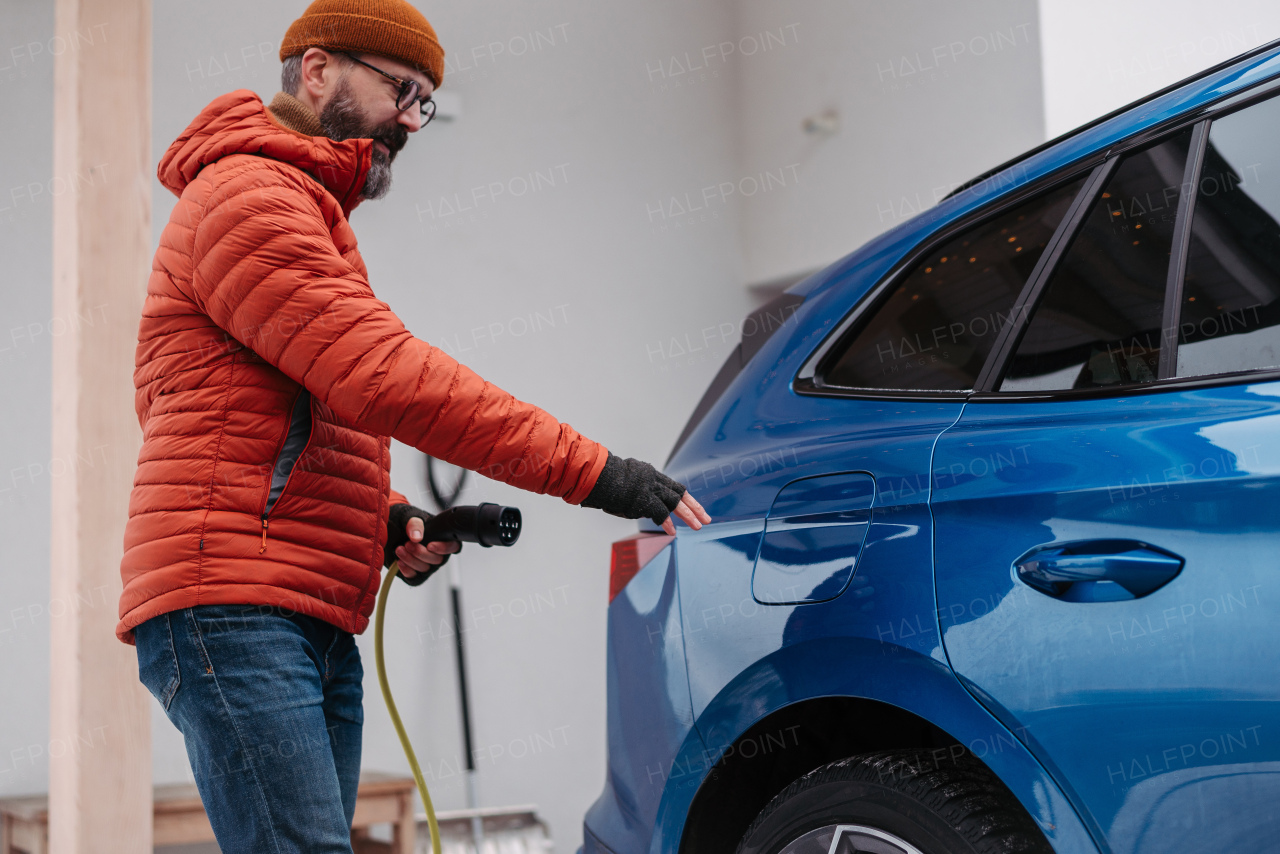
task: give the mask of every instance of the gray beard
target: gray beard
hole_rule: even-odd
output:
[[[375,148],[372,154],[372,160],[361,195],[366,199],[378,199],[386,195],[390,189],[392,177],[391,165],[388,158]]]
[[[352,138],[368,138],[372,136],[365,115],[351,93],[345,77],[340,80],[329,101],[322,109],[318,117],[326,136],[336,141],[340,141]],[[384,154],[375,146],[372,152],[371,164],[360,195],[365,199],[378,199],[389,193],[392,177],[391,162],[399,148],[390,141],[383,140],[393,150],[388,154]]]

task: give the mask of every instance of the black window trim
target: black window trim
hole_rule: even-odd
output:
[[[866,399],[904,399],[934,401],[1011,402],[1112,397],[1237,384],[1280,380],[1280,369],[1260,369],[1193,377],[1176,378],[1177,318],[1183,276],[1175,277],[1175,268],[1185,271],[1194,203],[1212,121],[1251,106],[1270,97],[1280,97],[1280,72],[1241,91],[1234,92],[1140,131],[991,202],[932,235],[911,250],[864,296],[817,346],[792,379],[792,390],[798,394]],[[1173,347],[1162,347],[1159,375],[1154,381],[1084,389],[1002,392],[996,390],[1035,309],[1035,303],[1066,248],[1079,230],[1091,203],[1126,153],[1172,136],[1193,126],[1193,137],[1183,178],[1196,190],[1180,199],[1166,289],[1162,335],[1174,337]],[[1059,225],[1009,314],[1014,321],[1004,327],[972,389],[957,391],[867,388],[826,385],[816,370],[831,350],[849,341],[865,317],[881,308],[892,288],[930,251],[966,230],[1036,196],[1092,172]],[[1179,299],[1170,300],[1175,289]]]
[[[1183,178],[1183,186],[1191,190],[1181,194],[1173,232],[1167,278],[1162,326],[1162,336],[1157,379],[1168,379],[1176,377],[1180,314],[1184,281],[1195,203],[1199,194],[1198,187],[1208,139],[1208,130],[1211,120],[1205,119],[1194,125],[1192,136]]]
[[[1042,401],[1063,401],[1099,398],[1124,398],[1138,395],[1230,385],[1265,383],[1280,380],[1280,369],[1267,368],[1192,377],[1162,379],[1141,383],[1108,386],[1095,388],[1037,391],[975,391],[965,399],[969,402],[978,403]]]

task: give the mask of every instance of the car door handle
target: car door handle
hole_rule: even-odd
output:
[[[1141,598],[1162,587],[1179,574],[1186,561],[1180,556],[1143,542],[1132,540],[1084,540],[1040,545],[1023,554],[1013,565],[1017,575],[1023,582],[1045,594],[1065,601],[1082,602],[1117,601]]]

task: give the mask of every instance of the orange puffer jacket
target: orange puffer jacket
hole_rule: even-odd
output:
[[[253,92],[241,89],[212,101],[164,154],[158,177],[179,198],[155,255],[139,329],[135,366],[135,405],[143,435],[125,528],[117,638],[133,645],[133,627],[157,614],[200,604],[271,604],[314,616],[356,634],[368,625],[380,579],[389,505],[407,500],[390,489],[390,437],[439,458],[518,487],[578,504],[592,491],[608,451],[535,406],[522,402],[411,333],[371,288],[349,219],[371,161],[372,141],[309,137],[280,125]],[[274,464],[286,438],[292,406],[305,388],[311,395],[312,434],[279,496],[265,515]]]

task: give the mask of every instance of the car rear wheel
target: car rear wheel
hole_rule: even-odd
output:
[[[833,762],[801,777],[776,796],[755,819],[738,845],[737,854],[949,854],[1053,854],[1042,833],[1005,786],[981,762],[966,752],[957,758],[948,750],[920,749],[871,753]]]

